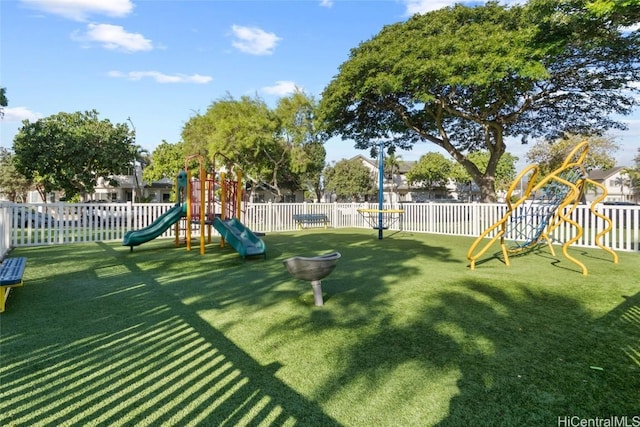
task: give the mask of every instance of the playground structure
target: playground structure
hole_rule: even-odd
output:
[[[219,215],[215,214],[215,205],[214,208],[213,227],[221,234],[220,244],[223,248],[227,242],[239,253],[243,260],[248,256],[261,255],[266,259],[266,248],[264,242],[254,233],[241,222],[241,212],[243,196],[244,192],[242,183],[243,171],[228,158],[221,153],[216,153],[213,157],[213,165],[217,165],[216,159],[218,156],[223,158],[226,162],[225,168],[220,170],[220,179],[219,183],[221,188],[220,204],[221,210]],[[231,175],[235,175],[235,180],[231,179]]]
[[[607,191],[605,186],[588,178],[583,164],[589,149],[588,142],[581,142],[567,156],[561,166],[537,182],[539,170],[538,165],[530,165],[519,174],[509,188],[506,195],[507,210],[503,217],[481,233],[468,250],[467,258],[470,262],[470,269],[474,269],[479,258],[499,239],[505,265],[510,266],[509,255],[517,255],[536,248],[542,242],[546,242],[552,255],[556,256],[550,236],[562,223],[569,223],[575,230],[575,234],[562,244],[562,252],[567,259],[580,267],[583,275],[587,275],[588,271],[585,264],[568,254],[568,248],[582,237],[583,227],[571,218],[571,214],[579,204],[587,185],[600,189],[601,193],[589,206],[590,211],[605,224],[604,229],[596,234],[594,242],[598,247],[612,255],[613,263],[618,263],[618,256],[614,251],[601,243],[601,238],[612,229],[612,220],[595,210],[596,205],[606,198]],[[513,193],[526,179],[527,183],[524,192],[515,203],[510,203]],[[507,239],[512,240],[508,245]]]
[[[240,254],[243,259],[251,255],[262,255],[266,257],[265,243],[241,223],[242,204],[244,192],[242,183],[243,173],[242,169],[221,153],[215,153],[212,160],[214,169],[209,176],[206,172],[204,158],[199,155],[193,155],[186,158],[185,163],[188,185],[187,196],[186,220],[187,224],[185,237],[187,250],[191,250],[191,224],[199,224],[200,234],[199,238],[201,255],[205,253],[205,244],[211,242],[212,226],[221,235],[220,243],[223,248],[227,242]],[[189,169],[189,164],[195,160],[198,162],[197,178],[193,177]],[[223,166],[216,172],[218,158],[223,158]],[[216,188],[220,190],[219,202],[216,202]],[[176,245],[180,235],[176,229]],[[215,210],[219,207],[219,213]]]
[[[123,238],[123,246],[129,246],[131,251],[133,251],[133,247],[157,238],[173,225],[179,223],[186,213],[186,204],[183,202],[187,196],[188,182],[186,171],[181,171],[176,178],[176,204],[166,212],[159,217],[152,223],[146,227],[136,230],[130,230],[126,232]],[[178,230],[176,230],[176,237],[178,234]]]
[[[191,251],[192,231],[191,224],[199,224],[200,234],[199,242],[200,250],[200,254],[205,254],[205,244],[211,242],[211,223],[214,215],[215,205],[215,181],[211,176],[206,173],[206,168],[204,158],[200,155],[190,155],[185,160],[184,171],[187,183],[183,199],[178,195],[178,200],[184,200],[185,204],[185,212],[186,220],[185,235],[186,249]],[[180,244],[180,224],[176,221],[175,240],[176,247]],[[194,177],[192,172],[189,168],[190,163],[195,160],[198,162],[197,177]]]
[[[200,155],[186,156],[184,168],[178,175],[176,181],[176,205],[147,227],[139,230],[131,230],[124,234],[123,245],[133,247],[156,238],[173,225],[175,229],[175,245],[179,246],[181,242],[181,230],[184,230],[184,238],[187,250],[191,251],[192,241],[192,226],[197,225],[199,229],[199,242],[200,254],[204,255],[206,243],[211,243],[212,226],[221,234],[221,248],[228,242],[235,248],[244,260],[247,255],[266,255],[264,242],[241,223],[243,189],[242,182],[243,171],[222,154],[216,153],[213,157],[214,169],[216,164],[216,157],[221,156],[226,160],[225,166],[216,174],[215,169],[208,175],[204,157]],[[194,173],[189,167],[197,161],[197,168]],[[220,200],[216,202],[216,189],[220,190]],[[233,174],[236,179],[230,179]],[[216,212],[216,206],[220,212]]]
[[[384,209],[383,205],[384,193],[384,141],[380,141],[378,148],[378,209],[359,209],[357,210],[373,228],[378,230],[378,239],[383,240],[383,230],[388,229],[390,225],[401,220],[404,210],[400,209]]]

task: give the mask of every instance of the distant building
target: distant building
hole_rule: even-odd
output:
[[[475,184],[467,185],[458,185],[451,179],[444,187],[434,188],[430,188],[417,184],[410,184],[407,179],[406,175],[417,162],[413,161],[399,161],[399,171],[391,176],[386,170],[383,185],[384,193],[383,197],[384,203],[409,203],[411,202],[420,203],[432,201],[449,201],[453,200],[470,201],[478,200],[480,195],[479,189]],[[378,187],[379,169],[377,160],[372,160],[361,155],[357,155],[349,160],[359,160],[370,170],[374,177],[376,184],[376,188]]]
[[[587,177],[592,180],[604,185],[608,193],[603,202],[621,202],[640,203],[640,195],[636,193],[631,184],[631,177],[624,171],[625,167],[615,167],[607,170],[598,169],[592,170]],[[601,193],[597,188],[587,188],[585,192],[585,196],[587,203],[591,202],[598,197]]]
[[[166,178],[150,183],[142,181],[140,169],[135,175],[114,175],[112,178],[118,182],[117,186],[110,185],[108,180],[101,177],[97,179],[97,184],[93,193],[87,194],[81,197],[81,202],[87,202],[96,201],[114,203],[119,203],[130,202],[134,200],[134,194],[137,193],[135,199],[147,202],[158,203],[167,202],[173,202],[176,200],[171,200],[174,184],[174,179]],[[28,203],[44,203],[38,191],[33,190],[28,193],[27,200]],[[60,192],[55,192],[47,194],[47,202],[52,203],[63,201],[64,193]]]

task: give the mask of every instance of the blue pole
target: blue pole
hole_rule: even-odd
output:
[[[383,195],[384,163],[384,144],[381,140],[379,144],[378,155],[379,177],[379,186],[378,209],[378,239],[383,239],[383,216],[382,212],[383,208]]]

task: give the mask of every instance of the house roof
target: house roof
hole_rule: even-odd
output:
[[[400,161],[399,164],[399,171],[402,175],[402,173],[406,173],[414,166],[416,162],[414,161]]]
[[[373,167],[377,167],[377,161],[373,160],[370,159],[360,154],[349,159],[349,161],[358,160],[365,162],[369,164]]]
[[[588,178],[594,181],[602,181],[607,179],[618,173],[622,172],[625,167],[620,166],[605,170],[601,169],[595,169],[589,172]]]
[[[399,169],[399,174],[404,174],[408,172],[413,166],[417,162],[413,161],[404,161],[400,160],[398,163]],[[366,157],[362,155],[357,155],[350,159],[350,161],[355,160],[359,160],[367,163],[374,168],[378,168],[378,164],[377,160],[373,160]]]

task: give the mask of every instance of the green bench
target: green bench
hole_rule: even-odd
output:
[[[6,258],[0,265],[0,312],[4,312],[5,308],[5,304],[11,289],[15,287],[23,286],[23,275],[26,265],[27,258],[23,257],[15,257],[13,258]]]
[[[294,214],[293,216],[294,222],[295,220],[299,228],[302,229],[304,225],[311,225],[322,224],[327,229],[329,220],[326,214]]]

